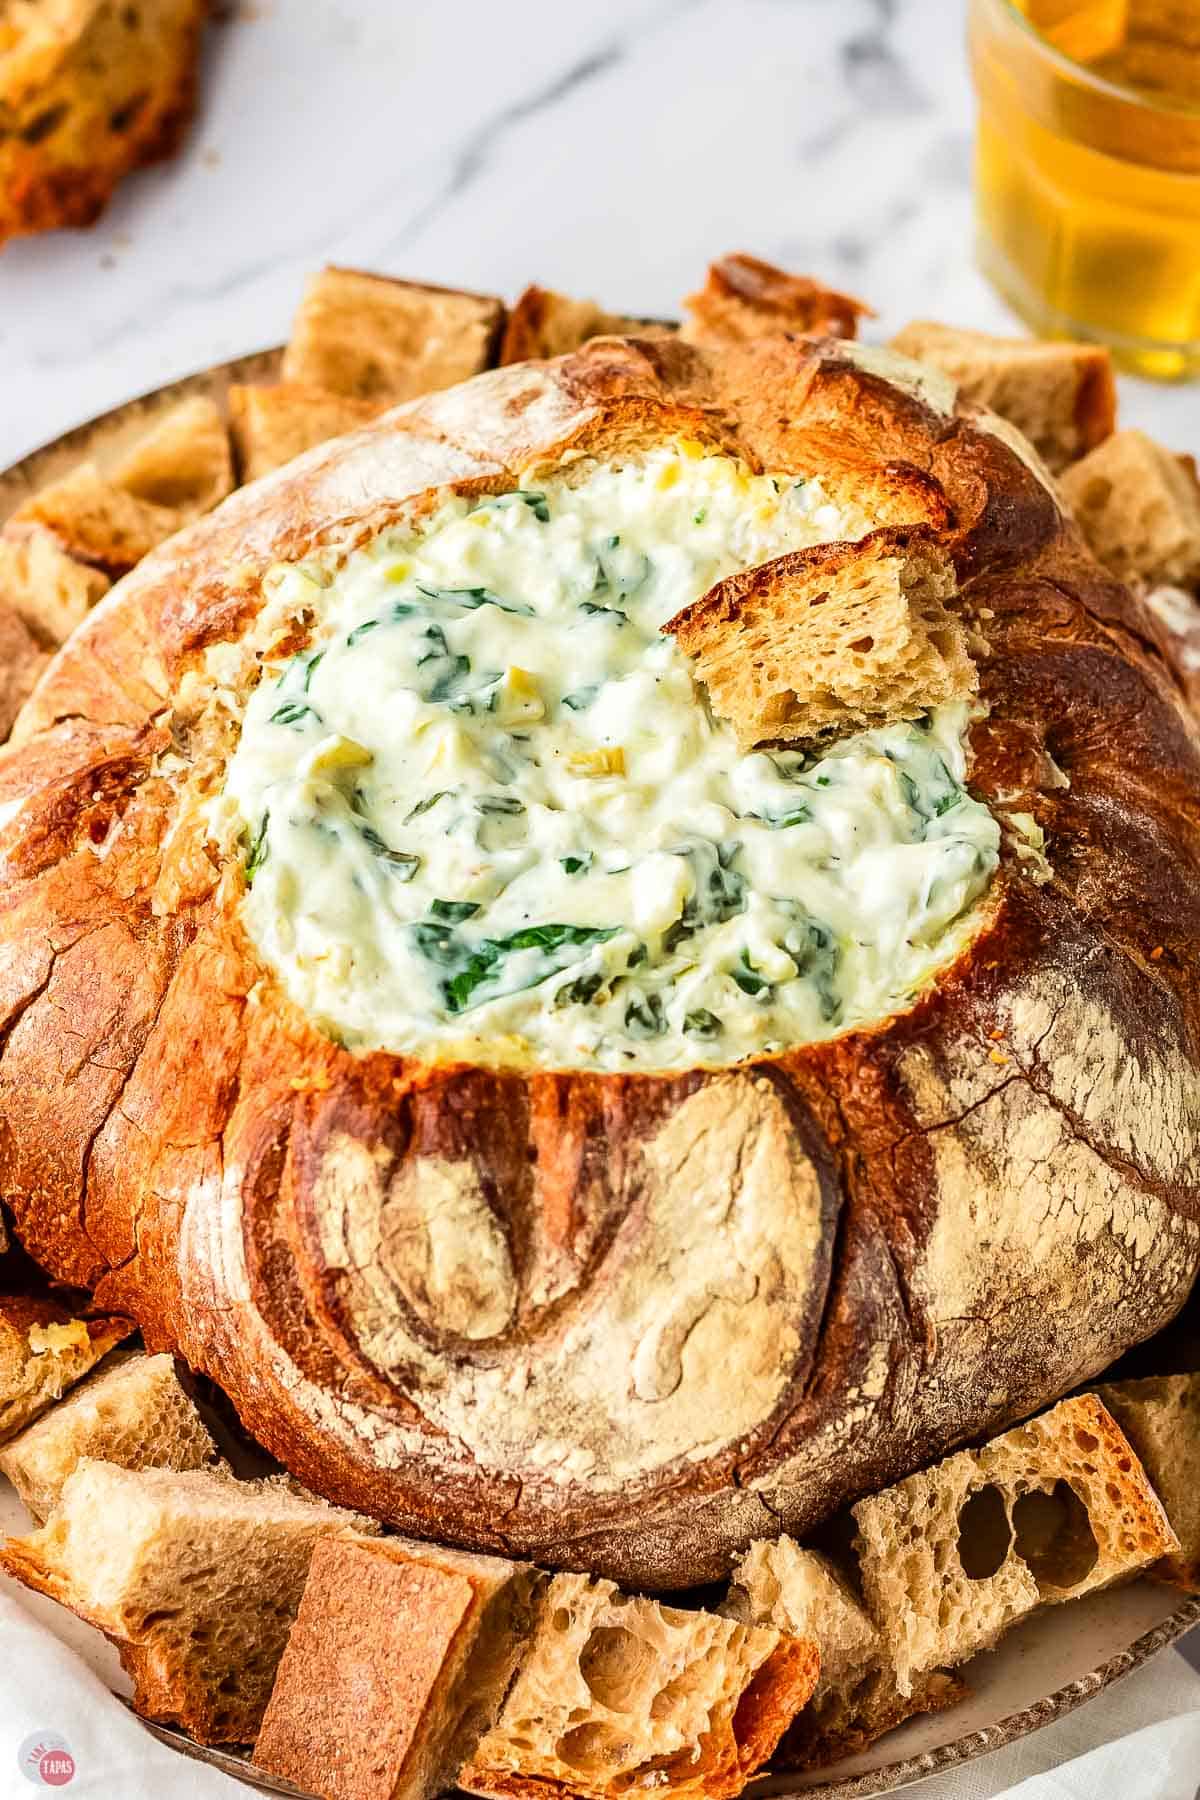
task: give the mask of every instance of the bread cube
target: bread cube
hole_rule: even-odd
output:
[[[75,1390],[0,1450],[0,1471],[10,1479],[33,1518],[43,1522],[57,1504],[68,1477],[85,1457],[136,1469],[151,1467],[185,1469],[202,1467],[217,1460],[217,1449],[195,1406],[179,1382],[172,1356],[118,1352],[79,1384]]]
[[[308,281],[282,364],[283,379],[380,405],[393,404],[453,385],[491,366],[505,315],[502,303],[496,298],[329,266]]]
[[[763,743],[816,744],[823,739],[919,716],[930,707],[973,695],[978,681],[962,623],[949,607],[958,590],[950,556],[922,529],[886,528],[857,543],[824,545],[786,555],[720,582],[706,595],[674,617],[667,626],[707,687],[714,712],[731,723],[744,750]]]
[[[1132,1576],[1179,1549],[1178,1540],[1143,1468],[1111,1415],[1093,1394],[1068,1400],[978,1449],[962,1451],[853,1507],[864,1589],[871,1612],[885,1634],[902,1695],[930,1669],[952,1666],[993,1645],[1011,1625],[1046,1604],[1063,1603]]]
[[[1190,587],[1200,582],[1200,488],[1192,459],[1174,455],[1141,431],[1127,430],[1115,434],[1066,472],[1061,481],[1062,491],[1093,552],[1115,574],[1124,580],[1141,579],[1150,585]]]
[[[890,341],[893,350],[937,367],[956,381],[961,399],[989,409],[1015,425],[1039,452],[1049,469],[1057,473],[1109,437],[1116,423],[1116,386],[1109,352],[1097,345],[1004,338],[927,321],[913,321]]]
[[[295,1625],[284,1653],[254,1753],[256,1767],[331,1800],[430,1800],[453,1785],[456,1774],[496,1716],[530,1629],[534,1590],[540,1578],[529,1566],[390,1537],[367,1543],[331,1538],[316,1547]]]

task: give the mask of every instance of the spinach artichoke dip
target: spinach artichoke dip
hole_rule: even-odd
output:
[[[973,933],[973,911],[998,864],[999,825],[965,789],[965,707],[946,707],[913,722],[851,736],[816,754],[739,751],[731,728],[713,718],[685,657],[660,627],[718,580],[790,550],[867,531],[871,522],[834,507],[816,481],[747,473],[736,461],[683,442],[578,476],[482,499],[453,498],[414,530],[385,532],[330,575],[313,565],[278,566],[268,577],[274,603],[318,621],[310,648],[266,673],[249,701],[225,792],[237,810],[248,878],[244,920],[256,946],[303,1010],[345,1046],[499,1065],[615,1069],[727,1064],[881,1019],[907,1003]]]

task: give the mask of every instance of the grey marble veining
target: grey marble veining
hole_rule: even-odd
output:
[[[924,314],[1003,331],[1012,321],[974,268],[970,187],[973,106],[964,55],[962,0],[525,0],[519,12],[472,0],[437,7],[390,0],[253,0],[210,34],[202,114],[183,158],[128,181],[98,228],[14,243],[0,255],[0,464],[129,395],[210,362],[282,339],[306,271],[332,260],[513,295],[531,278],[641,313],[672,313],[715,252],[742,247],[856,290],[879,310],[871,336]],[[1126,414],[1184,448],[1200,444],[1200,388],[1169,390],[1126,383]]]

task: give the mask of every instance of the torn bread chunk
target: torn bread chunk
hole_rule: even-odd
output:
[[[213,507],[233,489],[232,457],[224,423],[212,400],[193,396],[162,413],[108,472],[88,460],[40,490],[15,510],[5,526],[5,537],[20,542],[42,533],[67,556],[115,578],[128,571],[163,540]]]
[[[942,370],[956,382],[961,398],[991,410],[1015,425],[1034,445],[1049,468],[1056,473],[1109,437],[1116,423],[1116,388],[1109,351],[1095,345],[1002,338],[927,321],[913,321],[891,340],[891,349]]]
[[[825,1767],[873,1746],[879,1739],[915,1717],[944,1711],[970,1697],[971,1688],[954,1670],[934,1669],[914,1678],[910,1695],[900,1694],[891,1664],[887,1660],[868,1671],[856,1688],[838,1688],[827,1693],[819,1705],[803,1709],[782,1740],[772,1766],[794,1769]]]
[[[282,364],[283,379],[381,405],[393,404],[451,386],[492,366],[505,312],[497,298],[329,266],[308,280]]]
[[[789,1635],[817,1643],[821,1669],[811,1699],[788,1728],[772,1760],[776,1767],[803,1768],[823,1765],[863,1749],[911,1716],[948,1706],[966,1694],[966,1686],[949,1672],[930,1671],[907,1697],[899,1695],[884,1637],[832,1560],[785,1537],[754,1543],[734,1572],[721,1613],[750,1625],[775,1627]]]
[[[0,1295],[0,1443],[5,1443],[44,1412],[118,1344],[136,1330],[132,1321],[115,1315],[80,1316],[48,1296]]]
[[[109,578],[100,570],[71,558],[48,531],[35,527],[21,535],[0,536],[0,602],[6,603],[22,620],[42,648],[60,646],[109,588]]]
[[[0,244],[13,237],[63,227],[88,226],[100,215],[118,181],[131,170],[175,153],[193,112],[201,35],[210,0],[157,0],[154,5],[121,4],[119,0],[8,0],[0,9]]]
[[[17,717],[49,659],[48,654],[14,607],[0,599],[0,743],[6,741]]]
[[[377,405],[295,382],[231,386],[228,397],[232,432],[242,481],[251,483],[317,445],[368,423],[380,410]]]
[[[648,321],[606,311],[594,301],[577,299],[533,284],[526,288],[509,312],[499,355],[501,365],[536,359],[545,359],[571,352],[594,337],[605,335],[659,336],[672,334],[675,328],[663,322]]]
[[[786,555],[724,580],[663,627],[695,663],[698,677],[707,685],[714,712],[733,725],[742,749],[765,743],[812,744],[834,734],[845,734],[919,716],[930,708],[974,694],[978,681],[962,623],[948,607],[958,588],[949,554],[923,529],[887,528],[854,543],[824,545]]]
[[[25,532],[45,532],[68,557],[93,565],[113,580],[126,572],[179,528],[182,522],[177,512],[126,492],[103,474],[94,462],[85,462],[32,496],[13,512],[4,530],[9,538],[20,538]]]
[[[217,1461],[217,1448],[194,1404],[181,1385],[171,1355],[118,1351],[51,1409],[0,1450],[0,1471],[10,1480],[32,1516],[41,1523],[55,1507],[67,1479],[85,1456],[135,1470],[149,1467],[186,1469],[202,1467]]]
[[[67,1479],[58,1504],[40,1530],[0,1545],[0,1566],[30,1588],[50,1596],[111,1637],[133,1682],[135,1709],[145,1716],[181,1726],[203,1743],[251,1743],[257,1734],[280,1658],[299,1604],[313,1549],[320,1538],[373,1532],[371,1521],[295,1493],[280,1481],[239,1482],[223,1469],[129,1469],[85,1458]]]
[[[687,342],[718,347],[778,333],[820,334],[850,339],[856,336],[859,319],[871,312],[863,302],[828,288],[810,277],[792,275],[746,253],[733,253],[710,265],[704,287],[684,301],[687,316],[679,334]]]
[[[814,1705],[834,1687],[854,1687],[879,1661],[884,1651],[881,1634],[832,1560],[783,1536],[775,1540],[756,1540],[734,1571],[720,1613],[749,1625],[772,1628],[817,1642],[821,1662],[819,1678],[809,1705]]]
[[[1181,1547],[1150,1569],[1151,1577],[1191,1593],[1200,1593],[1200,1372],[1134,1380],[1099,1386],[1097,1393],[1131,1443],[1165,1509]]]
[[[928,1671],[957,1665],[980,1650],[991,1648],[1008,1628],[1043,1605],[1065,1602],[1132,1576],[1180,1548],[1164,1510],[1125,1436],[1099,1399],[1092,1395],[1070,1399],[979,1449],[964,1451],[853,1507],[865,1597],[887,1640],[900,1693],[907,1695]]]
[[[1112,436],[1062,475],[1061,489],[1095,556],[1121,579],[1141,579],[1152,585],[1192,586],[1200,583],[1200,485],[1193,460],[1172,453],[1139,430],[1124,430]]]
[[[135,498],[174,511],[182,521],[189,521],[212,509],[233,490],[234,478],[229,436],[220,410],[210,397],[191,396],[164,410],[112,469],[112,483]]]
[[[500,1715],[458,1777],[459,1786],[480,1794],[526,1794],[551,1788],[563,1795],[608,1796],[642,1788],[718,1799],[736,1794],[772,1754],[784,1730],[811,1694],[820,1661],[814,1644],[700,1611],[684,1611],[620,1593],[611,1581],[558,1574],[545,1590],[534,1637]]]
[[[295,1625],[283,1656],[254,1753],[255,1766],[329,1800],[429,1800],[448,1789],[498,1712],[532,1627],[535,1590],[543,1577],[527,1565],[389,1537],[369,1543],[327,1538],[315,1550]]]

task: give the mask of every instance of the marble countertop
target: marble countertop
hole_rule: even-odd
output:
[[[1013,321],[973,266],[971,191],[972,102],[963,42],[964,0],[559,0],[528,0],[516,11],[470,0],[437,7],[382,0],[242,0],[210,34],[201,114],[182,158],[127,181],[97,228],[11,244],[0,255],[0,465],[109,406],[192,369],[283,339],[306,272],[328,260],[514,295],[530,278],[638,313],[673,313],[715,253],[742,247],[859,293],[878,309],[875,336],[918,314],[1004,331]],[[1200,449],[1200,390],[1125,383],[1125,415],[1180,448]]]

